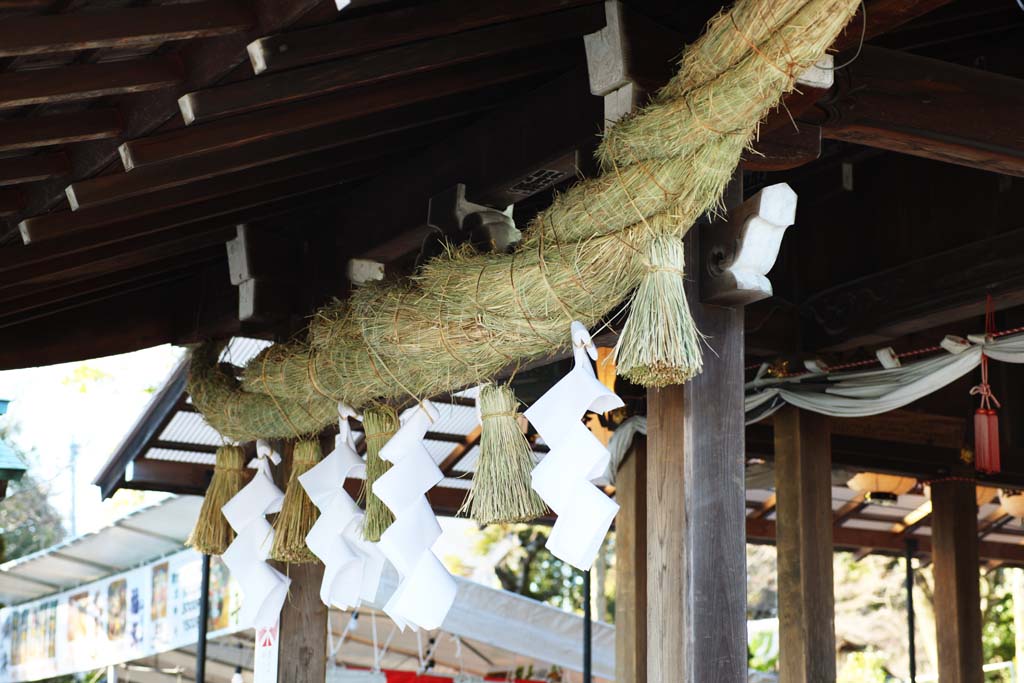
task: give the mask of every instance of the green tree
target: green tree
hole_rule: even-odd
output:
[[[49,484],[27,472],[21,479],[9,483],[6,497],[0,504],[0,559],[8,561],[45,548],[62,540],[65,535],[61,514],[49,503]],[[13,447],[13,443],[8,438],[13,431],[11,426],[0,428],[0,438]],[[31,466],[35,460],[34,454],[17,451],[19,455]]]

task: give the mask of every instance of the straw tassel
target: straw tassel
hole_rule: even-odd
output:
[[[191,547],[201,553],[211,555],[222,555],[236,535],[221,512],[224,504],[238,493],[246,483],[245,454],[243,448],[236,446],[221,446],[216,450],[214,473],[206,492],[195,526],[186,542],[187,546]]]
[[[391,510],[372,492],[373,484],[378,478],[390,469],[391,464],[380,457],[380,451],[397,431],[400,425],[397,414],[392,407],[381,405],[377,405],[365,410],[363,420],[366,442],[366,484],[364,489],[366,513],[363,522],[363,533],[365,538],[372,542],[379,542],[381,535],[394,521],[395,517]]]
[[[517,421],[517,401],[510,386],[487,384],[481,387],[477,401],[481,419],[480,451],[470,493],[459,514],[467,513],[475,521],[481,524],[509,523],[530,521],[547,514],[548,508],[531,486],[531,473],[535,464],[533,453]]]
[[[323,458],[318,439],[307,439],[298,441],[294,448],[291,470],[281,510],[274,523],[274,540],[270,553],[270,558],[277,561],[295,564],[307,564],[318,560],[306,544],[306,537],[319,515],[319,511],[310,499],[299,481],[299,477],[317,464]]]
[[[684,288],[685,252],[680,237],[668,234],[660,234],[651,238],[648,254],[647,272],[631,301],[629,317],[615,349],[615,359],[619,375],[645,387],[659,387],[684,383],[702,371],[702,336],[697,329],[689,308]]]

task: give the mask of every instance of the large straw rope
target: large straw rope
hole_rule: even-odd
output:
[[[247,365],[241,386],[222,373],[209,350],[195,354],[190,384],[194,403],[223,435],[240,440],[292,436],[317,430],[336,419],[336,401],[358,406],[375,399],[429,396],[485,380],[505,366],[556,352],[568,343],[568,323],[575,318],[591,326],[621,303],[644,277],[649,242],[665,228],[651,229],[652,217],[680,238],[701,215],[715,208],[744,150],[756,133],[758,122],[794,84],[796,76],[818,60],[855,12],[860,0],[740,0],[731,10],[713,19],[704,35],[683,53],[681,70],[647,107],[610,128],[598,152],[604,174],[576,184],[530,223],[522,242],[512,254],[481,254],[464,247],[430,262],[415,278],[360,288],[347,303],[322,309],[311,321],[308,339],[271,347]]]

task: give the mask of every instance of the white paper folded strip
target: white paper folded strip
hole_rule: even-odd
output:
[[[558,516],[547,542],[547,548],[553,555],[582,570],[590,569],[619,506],[593,485],[592,481],[604,475],[609,463],[610,453],[580,421],[587,410],[602,413],[624,406],[623,401],[597,379],[590,358],[596,359],[597,353],[589,334],[582,324],[574,321],[571,328],[575,363],[573,369],[524,413],[551,450],[534,469],[532,475],[532,487]]]
[[[264,442],[257,442],[258,457],[249,464],[256,472],[251,482],[223,506],[222,511],[237,535],[222,557],[232,575],[238,582],[244,595],[239,617],[240,624],[246,627],[269,628],[276,624],[290,585],[290,579],[266,563],[274,536],[273,528],[266,519],[266,514],[280,511],[284,495],[274,483],[270,469],[271,463],[278,464],[281,458]]]
[[[299,481],[321,514],[306,537],[307,546],[321,561],[325,567],[320,593],[321,600],[327,605],[345,609],[356,607],[363,601],[372,601],[376,595],[385,559],[375,545],[364,538],[362,532],[363,512],[343,487],[347,477],[355,475],[365,477],[365,464],[356,451],[348,418],[355,415],[353,409],[339,403],[339,433],[336,438],[334,450],[318,464],[299,477]]]
[[[384,611],[401,627],[435,629],[440,627],[454,600],[456,592],[455,581],[431,549],[442,531],[424,494],[444,477],[423,445],[422,440],[430,424],[440,416],[437,409],[426,400],[404,415],[403,425],[381,450],[381,458],[393,464],[391,468],[373,483],[373,492],[395,514],[395,520],[381,536],[379,548],[400,574],[399,586],[384,607]]]

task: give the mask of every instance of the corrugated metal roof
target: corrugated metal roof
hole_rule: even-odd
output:
[[[60,591],[119,572],[181,549],[198,515],[202,499],[195,496],[177,496],[130,513],[107,527],[0,565],[0,603],[18,603]]]

